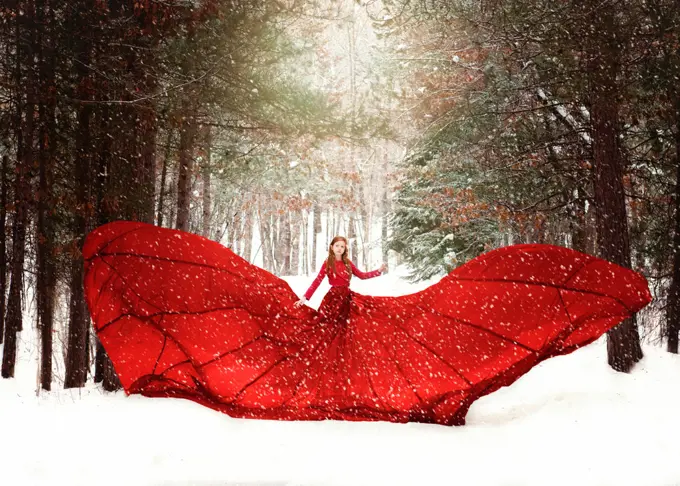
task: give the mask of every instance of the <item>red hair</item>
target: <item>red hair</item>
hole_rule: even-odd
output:
[[[326,264],[327,266],[327,274],[331,275],[331,274],[335,275],[335,263],[336,259],[332,247],[336,242],[340,241],[344,241],[346,246],[341,258],[347,268],[349,277],[351,278],[352,272],[350,262],[348,255],[349,244],[346,238],[341,236],[335,236],[332,240],[329,246],[329,252]]]

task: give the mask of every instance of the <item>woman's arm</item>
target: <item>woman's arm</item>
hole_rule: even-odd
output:
[[[308,290],[305,292],[304,297],[307,301],[310,299],[326,275],[326,263],[324,262],[317,276],[310,286]]]
[[[353,275],[355,275],[361,279],[367,279],[376,277],[381,275],[382,273],[382,266],[381,269],[380,269],[368,272],[363,272],[356,268],[354,264],[350,261],[350,263],[352,270]]]

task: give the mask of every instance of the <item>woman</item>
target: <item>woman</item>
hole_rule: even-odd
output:
[[[387,268],[384,263],[377,271],[363,272],[357,269],[349,259],[347,254],[348,242],[343,236],[336,236],[331,241],[327,260],[323,264],[317,276],[305,293],[303,298],[296,302],[294,306],[299,307],[308,302],[326,275],[332,288],[324,297],[318,312],[328,319],[338,319],[347,320],[349,316],[350,305],[352,293],[348,291],[351,276],[355,275],[362,279],[374,278],[381,275]]]
[[[334,238],[327,262],[301,301],[285,281],[250,263],[218,243],[196,235],[141,223],[120,221],[99,227],[88,236],[84,245],[86,298],[97,335],[110,357],[126,392],[148,396],[186,398],[236,417],[287,420],[383,420],[397,422],[419,421],[447,425],[463,425],[468,408],[476,399],[511,383],[546,358],[569,353],[591,342],[652,300],[644,277],[610,262],[565,248],[538,244],[514,245],[489,251],[458,267],[436,283],[416,293],[399,296],[367,296],[349,291],[350,274],[368,278],[379,272],[360,273],[346,260],[347,240]],[[317,311],[303,304],[312,294],[326,274],[333,285]]]

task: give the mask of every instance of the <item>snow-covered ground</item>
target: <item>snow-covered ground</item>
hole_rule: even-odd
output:
[[[631,374],[616,373],[607,366],[604,339],[574,353],[543,362],[513,385],[473,403],[466,426],[449,428],[435,425],[343,422],[284,422],[235,419],[186,400],[148,398],[105,393],[93,385],[81,390],[60,390],[35,396],[36,344],[25,337],[16,380],[0,380],[0,482],[9,485],[361,485],[391,484],[428,485],[568,485],[665,486],[680,485],[680,359],[657,348],[644,347],[645,357]],[[428,283],[412,286],[398,278],[398,273],[367,281],[352,281],[357,292],[386,295],[413,292]],[[299,277],[287,279],[300,295],[312,279]],[[321,286],[311,303],[316,308],[326,288]]]

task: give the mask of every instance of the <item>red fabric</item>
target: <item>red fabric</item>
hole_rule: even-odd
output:
[[[335,260],[335,274],[328,275],[329,282],[332,287],[349,285],[350,279],[345,263],[341,260]],[[324,262],[318,274],[304,295],[304,296],[308,301],[317,289],[325,276],[327,275],[327,264]],[[357,269],[355,265],[350,260],[350,265],[353,275],[355,275],[361,279],[367,279],[376,277],[381,275],[380,269],[368,272],[363,272]]]
[[[471,402],[511,382],[548,357],[567,353],[589,343],[651,301],[651,296],[643,276],[603,260],[561,247],[533,244],[504,247],[481,255],[420,292],[398,297],[374,297],[355,293],[346,286],[331,287],[318,310],[292,306],[298,299],[285,281],[249,263],[217,243],[192,234],[131,222],[116,222],[98,228],[89,235],[84,245],[86,297],[97,334],[112,360],[126,392],[159,397],[183,397],[237,417],[295,420],[321,419],[411,421],[462,425]]]

